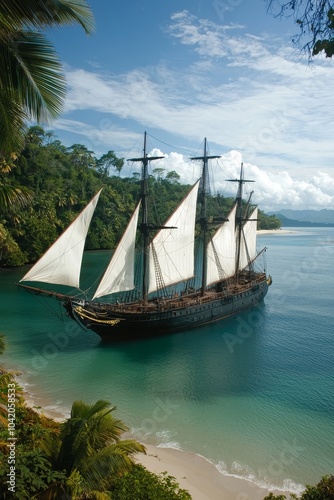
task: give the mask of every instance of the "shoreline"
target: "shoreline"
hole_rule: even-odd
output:
[[[289,229],[284,229],[280,228],[278,229],[270,229],[272,230],[267,229],[257,230],[257,234],[259,235],[266,234],[277,234],[281,235],[286,234],[292,234],[297,232]]]
[[[249,479],[221,473],[216,466],[207,459],[195,453],[179,449],[154,445],[140,441],[146,447],[146,454],[136,454],[134,460],[151,472],[158,474],[165,472],[176,480],[180,487],[188,491],[194,500],[263,500],[271,491],[275,494],[285,494],[288,500],[290,496],[289,492],[260,486]],[[70,416],[58,410],[53,408],[44,397],[36,396],[28,392],[27,388],[23,388],[23,395],[26,405],[31,408],[37,413],[60,423]],[[130,431],[126,437],[136,438]]]
[[[150,445],[142,442],[146,448],[146,455],[142,454],[136,456],[136,461],[142,465],[148,470],[156,474],[165,472],[174,477],[180,486],[191,494],[193,500],[263,500],[265,496],[272,492],[275,494],[285,494],[288,500],[290,496],[289,492],[284,492],[270,488],[261,487],[252,481],[247,479],[225,474],[219,471],[216,466],[204,457],[187,451]]]

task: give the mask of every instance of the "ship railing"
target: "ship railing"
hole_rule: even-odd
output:
[[[219,292],[213,291],[207,291],[203,297],[197,292],[189,294],[183,294],[173,299],[163,299],[147,302],[128,304],[124,303],[116,304],[104,304],[102,310],[108,309],[115,312],[120,313],[129,312],[127,313],[150,312],[157,311],[157,312],[177,309],[181,309],[187,306],[200,304],[217,299],[227,298],[242,292],[266,279],[266,273],[260,273],[252,280],[247,282],[235,284]]]

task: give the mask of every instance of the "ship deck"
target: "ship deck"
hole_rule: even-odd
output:
[[[115,304],[107,303],[93,303],[95,302],[86,303],[86,307],[95,313],[112,312],[118,314],[132,314],[158,312],[174,309],[181,309],[218,300],[225,299],[227,300],[251,290],[253,288],[267,280],[265,273],[261,273],[251,280],[244,280],[237,283],[230,283],[221,291],[211,290],[207,290],[202,297],[200,290],[194,293],[175,294],[172,298],[161,298],[152,300],[147,302],[139,301],[132,303],[119,303]]]

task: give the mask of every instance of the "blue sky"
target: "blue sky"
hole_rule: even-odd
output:
[[[199,175],[199,169],[187,158],[200,154],[204,137],[208,139],[211,154],[223,156],[213,167],[216,175],[214,189],[229,196],[231,188],[224,180],[239,173],[240,163],[244,163],[247,177],[256,180],[253,201],[266,211],[282,208],[334,208],[334,153],[333,137],[334,115],[334,61],[319,57],[311,65],[290,40],[299,30],[290,20],[280,20],[267,13],[265,0],[216,0],[208,2],[201,0],[172,0],[158,3],[151,0],[103,2],[99,0],[89,0],[96,22],[95,34],[87,37],[79,27],[63,28],[48,34],[63,62],[68,84],[68,91],[64,113],[50,128],[67,147],[75,143],[85,144],[98,157],[112,149],[118,157],[133,157],[134,148],[146,130],[151,137],[152,153],[167,156],[157,166],[166,170],[176,170],[184,182],[193,182]],[[133,166],[127,164],[123,174],[131,175]]]

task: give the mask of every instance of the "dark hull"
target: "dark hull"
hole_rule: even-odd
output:
[[[83,304],[73,301],[67,301],[66,307],[70,316],[86,328],[91,330],[98,334],[103,341],[122,341],[162,335],[174,332],[183,331],[218,321],[236,314],[241,311],[256,305],[262,301],[267,293],[270,281],[265,278],[250,286],[241,288],[227,295],[215,292],[208,293],[203,297],[194,297],[180,298],[158,306],[146,307],[137,304],[130,312],[125,306],[123,311],[121,306],[113,306],[106,304],[87,303]]]

